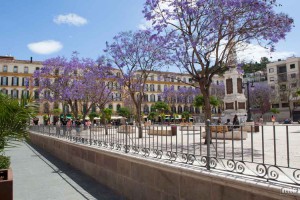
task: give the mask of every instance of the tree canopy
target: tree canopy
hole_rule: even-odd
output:
[[[248,43],[252,42],[256,42],[273,51],[275,43],[285,38],[287,32],[291,30],[293,23],[293,19],[286,14],[282,13],[276,13],[275,8],[278,5],[272,0],[146,0],[143,12],[146,19],[151,21],[158,33],[163,34],[166,32],[173,36],[169,42],[172,47],[173,53],[172,60],[181,70],[189,73],[198,84],[204,97],[205,113],[205,118],[211,118],[210,99],[210,88],[213,76],[222,72],[230,67],[236,66],[236,52],[245,49]]]

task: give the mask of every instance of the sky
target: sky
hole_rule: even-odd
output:
[[[144,0],[0,0],[0,55],[10,55],[15,57],[16,59],[27,60],[31,57],[35,60],[42,61],[51,57],[62,56],[70,57],[73,51],[78,51],[80,56],[96,59],[101,55],[103,55],[106,41],[111,42],[114,36],[120,32],[125,31],[141,29],[146,24],[142,12]],[[251,45],[245,52],[237,56],[255,61],[259,61],[260,57],[265,56],[271,60],[284,59],[290,56],[296,56],[300,57],[300,0],[276,0],[284,6],[278,8],[278,10],[289,14],[295,21],[295,26],[291,32],[287,34],[286,40],[279,42],[276,46],[276,52],[270,54],[269,52],[255,45]]]

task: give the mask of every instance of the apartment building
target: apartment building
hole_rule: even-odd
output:
[[[267,64],[267,75],[268,83],[273,90],[274,94],[272,100],[272,108],[277,108],[280,112],[280,116],[283,118],[290,118],[290,112],[294,120],[295,121],[300,119],[300,109],[299,98],[296,94],[296,91],[300,89],[300,57],[290,57],[285,60],[280,60]]]
[[[42,67],[42,63],[38,61],[33,61],[32,58],[29,60],[17,60],[13,57],[9,56],[0,56],[0,75],[1,79],[0,86],[0,91],[5,94],[10,95],[14,98],[20,99],[22,95],[30,96],[28,95],[31,94],[29,93],[34,94],[36,88],[32,85],[29,86],[31,87],[26,87],[27,83],[31,82],[31,77],[35,70],[37,70],[41,68]],[[38,98],[38,94],[36,92],[36,98]]]

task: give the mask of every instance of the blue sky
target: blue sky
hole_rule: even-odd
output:
[[[96,58],[103,53],[106,41],[111,41],[114,35],[122,31],[135,30],[145,23],[141,12],[143,6],[144,0],[0,0],[0,17],[1,21],[0,42],[0,55],[5,55],[9,54],[18,59],[28,59],[32,56],[34,60],[44,60],[59,55],[69,57],[73,51],[77,51],[84,57]],[[288,34],[286,40],[281,42],[276,46],[277,52],[272,54],[265,53],[268,57],[273,59],[284,58],[293,55],[300,56],[300,11],[300,0],[279,0],[278,2],[284,5],[278,9],[287,13],[294,18],[296,27]],[[258,47],[254,46],[251,50],[250,57],[255,60],[263,54]],[[247,55],[249,58],[249,51]]]

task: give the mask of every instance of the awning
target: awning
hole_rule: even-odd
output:
[[[112,116],[111,118],[112,120],[119,119],[123,119],[125,117],[119,116]]]
[[[72,115],[71,114],[67,114],[66,117],[66,119],[72,119]],[[64,118],[64,114],[61,114],[60,117],[61,118],[63,119]]]

